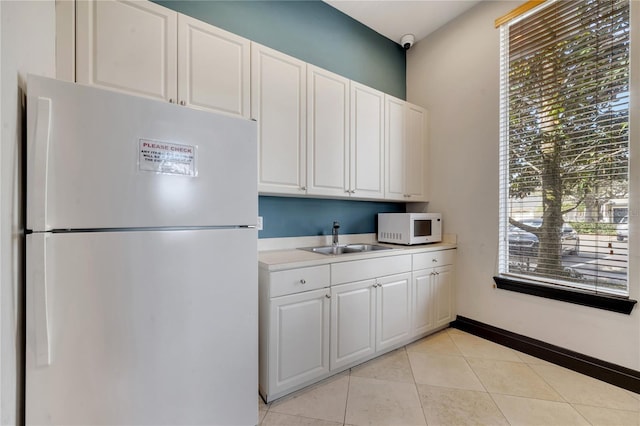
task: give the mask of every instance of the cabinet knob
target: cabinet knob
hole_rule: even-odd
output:
[[[174,103],[174,101],[171,97],[169,100],[170,103]]]
[[[355,190],[351,190],[350,193],[352,193],[352,194],[356,192]]]
[[[433,263],[437,263],[439,261],[435,258],[433,258],[432,261]]]
[[[327,294],[324,296],[328,299],[329,299],[332,297],[328,294]]]
[[[302,284],[302,285],[306,284],[306,280],[304,279],[300,279],[300,284]]]
[[[306,191],[307,187],[306,189],[306,186],[302,186],[301,185],[300,190],[305,191]]]
[[[180,101],[180,105],[184,106],[185,105],[186,105],[185,101],[183,100],[184,101]]]
[[[351,191],[347,189],[348,190],[343,191],[346,193],[351,193]]]

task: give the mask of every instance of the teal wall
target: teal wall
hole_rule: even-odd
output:
[[[154,0],[159,4],[249,39],[297,58],[400,98],[406,99],[406,53],[399,45],[321,1],[316,0],[298,1],[253,1],[235,0],[231,1],[181,0]]]
[[[259,231],[259,238],[327,235],[331,235],[333,220],[340,221],[340,234],[348,234],[373,233],[377,232],[377,213],[390,212],[405,212],[405,204],[401,203],[340,200],[333,200],[306,198],[295,198],[264,196],[259,196],[259,214],[263,216],[264,230]]]
[[[318,0],[294,1],[265,0],[261,1],[175,0],[171,1],[153,0],[164,6],[244,37],[307,62],[336,73],[402,99],[406,99],[406,52],[397,44],[356,21],[334,8]],[[400,203],[259,196],[259,213],[264,219],[264,230],[259,232],[259,238],[289,237],[330,234],[333,221],[338,220],[341,224],[341,234],[371,233],[376,232],[376,214],[380,212],[405,212],[405,203]]]

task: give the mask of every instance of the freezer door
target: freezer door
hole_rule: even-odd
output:
[[[27,173],[27,228],[35,230],[178,226],[210,226],[255,225],[257,218],[257,150],[255,122],[90,87],[30,75],[28,82]]]
[[[26,425],[182,425],[191,424],[248,425],[257,423],[257,302],[257,232],[253,229],[228,230],[120,232],[108,233],[32,234],[27,236],[28,263],[27,268]]]

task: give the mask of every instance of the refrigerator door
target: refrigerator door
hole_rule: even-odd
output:
[[[138,231],[47,234],[27,235],[27,271],[26,424],[31,425],[194,425],[198,424],[245,425],[257,423],[257,231],[253,229],[218,230]]]
[[[34,230],[142,227],[164,227],[256,225],[257,217],[257,161],[256,122],[197,110],[176,105],[40,77],[29,76],[28,84],[27,163],[27,228]]]

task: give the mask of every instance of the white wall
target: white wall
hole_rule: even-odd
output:
[[[21,171],[22,121],[22,103],[21,94],[25,87],[26,74],[31,73],[54,77],[55,68],[55,10],[53,1],[13,1],[1,0],[0,5],[0,199],[0,424],[5,425],[17,424],[17,410],[19,402],[17,395],[18,381],[17,372],[18,360],[21,356],[18,347],[18,306],[21,296],[21,264],[22,230],[20,202],[21,187],[20,176]]]
[[[418,43],[407,54],[407,96],[409,101],[426,107],[430,112],[430,133],[431,153],[430,174],[432,194],[429,210],[443,212],[445,232],[458,234],[457,283],[457,314],[466,317],[640,371],[640,316],[637,305],[630,316],[502,290],[494,289],[492,278],[497,271],[498,227],[499,71],[499,31],[494,28],[494,20],[520,5],[520,1],[484,1],[468,12]],[[632,224],[631,237],[636,239],[630,248],[630,292],[632,298],[638,299],[640,282],[639,234]],[[640,157],[634,148],[640,144],[637,127],[632,133],[632,182],[640,182]],[[637,221],[640,214],[636,187],[632,187],[631,215]],[[631,123],[640,123],[640,113],[634,108]],[[640,3],[634,3],[634,22],[640,23],[638,11]],[[636,105],[639,96],[636,88],[632,105]],[[640,41],[636,24],[635,29],[634,42]],[[634,70],[640,70],[639,61],[635,57]]]

